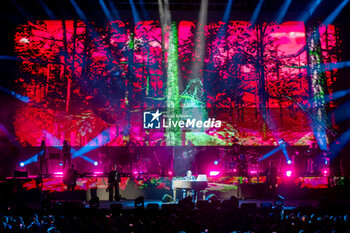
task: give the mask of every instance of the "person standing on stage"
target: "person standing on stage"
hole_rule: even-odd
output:
[[[38,158],[40,165],[40,174],[43,174],[43,170],[45,167],[46,174],[48,173],[47,156],[47,148],[45,142],[45,140],[42,140],[41,143],[40,152],[38,154]]]
[[[68,167],[71,167],[71,146],[69,145],[67,140],[64,140],[63,142],[63,146],[62,150],[63,154],[63,171],[65,171],[66,163],[67,161],[68,163]]]
[[[72,191],[73,191],[76,185],[77,177],[78,179],[78,173],[76,169],[75,171],[75,166],[72,164],[70,168],[64,173],[63,183],[67,185],[67,191],[71,192]]]
[[[114,197],[115,201],[119,201],[120,199],[119,188],[120,178],[120,174],[116,164],[113,164],[113,169],[109,172],[108,181],[109,200],[109,201],[113,201],[113,192],[115,188],[115,195]]]
[[[270,161],[269,163],[269,167],[267,168],[265,172],[266,180],[266,193],[267,197],[273,197],[276,195],[277,177],[277,171],[275,167],[274,166],[273,161]]]

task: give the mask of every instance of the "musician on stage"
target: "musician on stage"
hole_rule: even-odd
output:
[[[196,180],[196,176],[195,178],[192,174],[192,171],[190,170],[189,169],[186,173],[186,177],[183,179],[188,180]]]
[[[115,195],[114,197],[115,201],[119,201],[120,200],[119,187],[120,180],[121,180],[119,171],[116,164],[115,165],[114,163],[113,168],[109,173],[108,180],[108,187],[107,189],[109,193],[109,201],[113,201],[113,196],[114,190],[115,188]]]
[[[62,150],[63,154],[63,171],[65,171],[66,163],[67,161],[68,163],[68,167],[71,167],[71,146],[69,145],[67,140],[64,140],[63,142],[63,146]]]
[[[40,174],[43,174],[43,170],[45,167],[46,175],[48,172],[47,155],[47,148],[45,142],[45,140],[42,140],[41,143],[40,152],[38,154],[38,158],[40,165]]]
[[[76,169],[75,171],[75,166],[72,164],[70,168],[64,173],[63,183],[67,185],[67,191],[73,191],[76,185],[77,177],[78,179],[78,173]]]
[[[194,199],[195,201],[196,193],[194,190],[188,190],[184,189],[183,192],[183,198],[185,198],[189,196],[192,196]],[[186,173],[186,175],[184,179],[185,180],[189,180],[189,181],[193,180],[197,180],[195,179],[197,178],[192,175],[192,171],[190,170],[189,169]]]

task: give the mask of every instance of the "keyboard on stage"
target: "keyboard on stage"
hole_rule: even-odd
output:
[[[176,190],[179,189],[185,189],[198,191],[205,190],[208,186],[208,181],[198,180],[172,180],[173,196],[174,201],[176,201]]]

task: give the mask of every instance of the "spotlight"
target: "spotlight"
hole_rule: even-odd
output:
[[[63,172],[54,172],[54,177],[63,177]]]
[[[286,172],[286,176],[289,177],[291,177],[292,173],[292,171],[291,170],[287,170]]]
[[[292,164],[292,162],[293,161],[289,160],[287,162],[288,165]]]
[[[281,145],[285,144],[285,141],[282,139],[281,138],[278,142],[279,145]]]
[[[249,173],[253,175],[253,174],[257,174],[258,172],[255,170],[250,170]]]
[[[322,175],[325,176],[329,176],[329,168],[326,168],[322,169]]]
[[[99,163],[96,161],[92,164],[94,164],[94,166],[98,166]]]
[[[169,176],[172,176],[173,174],[173,172],[169,170],[168,173]]]
[[[214,162],[214,165],[218,165],[218,161],[216,159]]]
[[[210,171],[209,175],[210,173],[210,176],[215,176],[219,175],[220,172],[218,171]]]
[[[20,164],[20,167],[24,167],[25,163],[24,165],[24,162],[20,162],[19,166]]]

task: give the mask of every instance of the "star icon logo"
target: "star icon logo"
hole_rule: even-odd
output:
[[[151,120],[152,123],[155,119],[156,120],[159,121],[159,117],[160,117],[162,113],[159,113],[159,108],[155,113],[151,113],[152,117],[153,116]]]
[[[158,110],[154,112],[152,111],[143,112],[143,125],[145,129],[159,129],[161,127],[160,116],[163,114]]]

